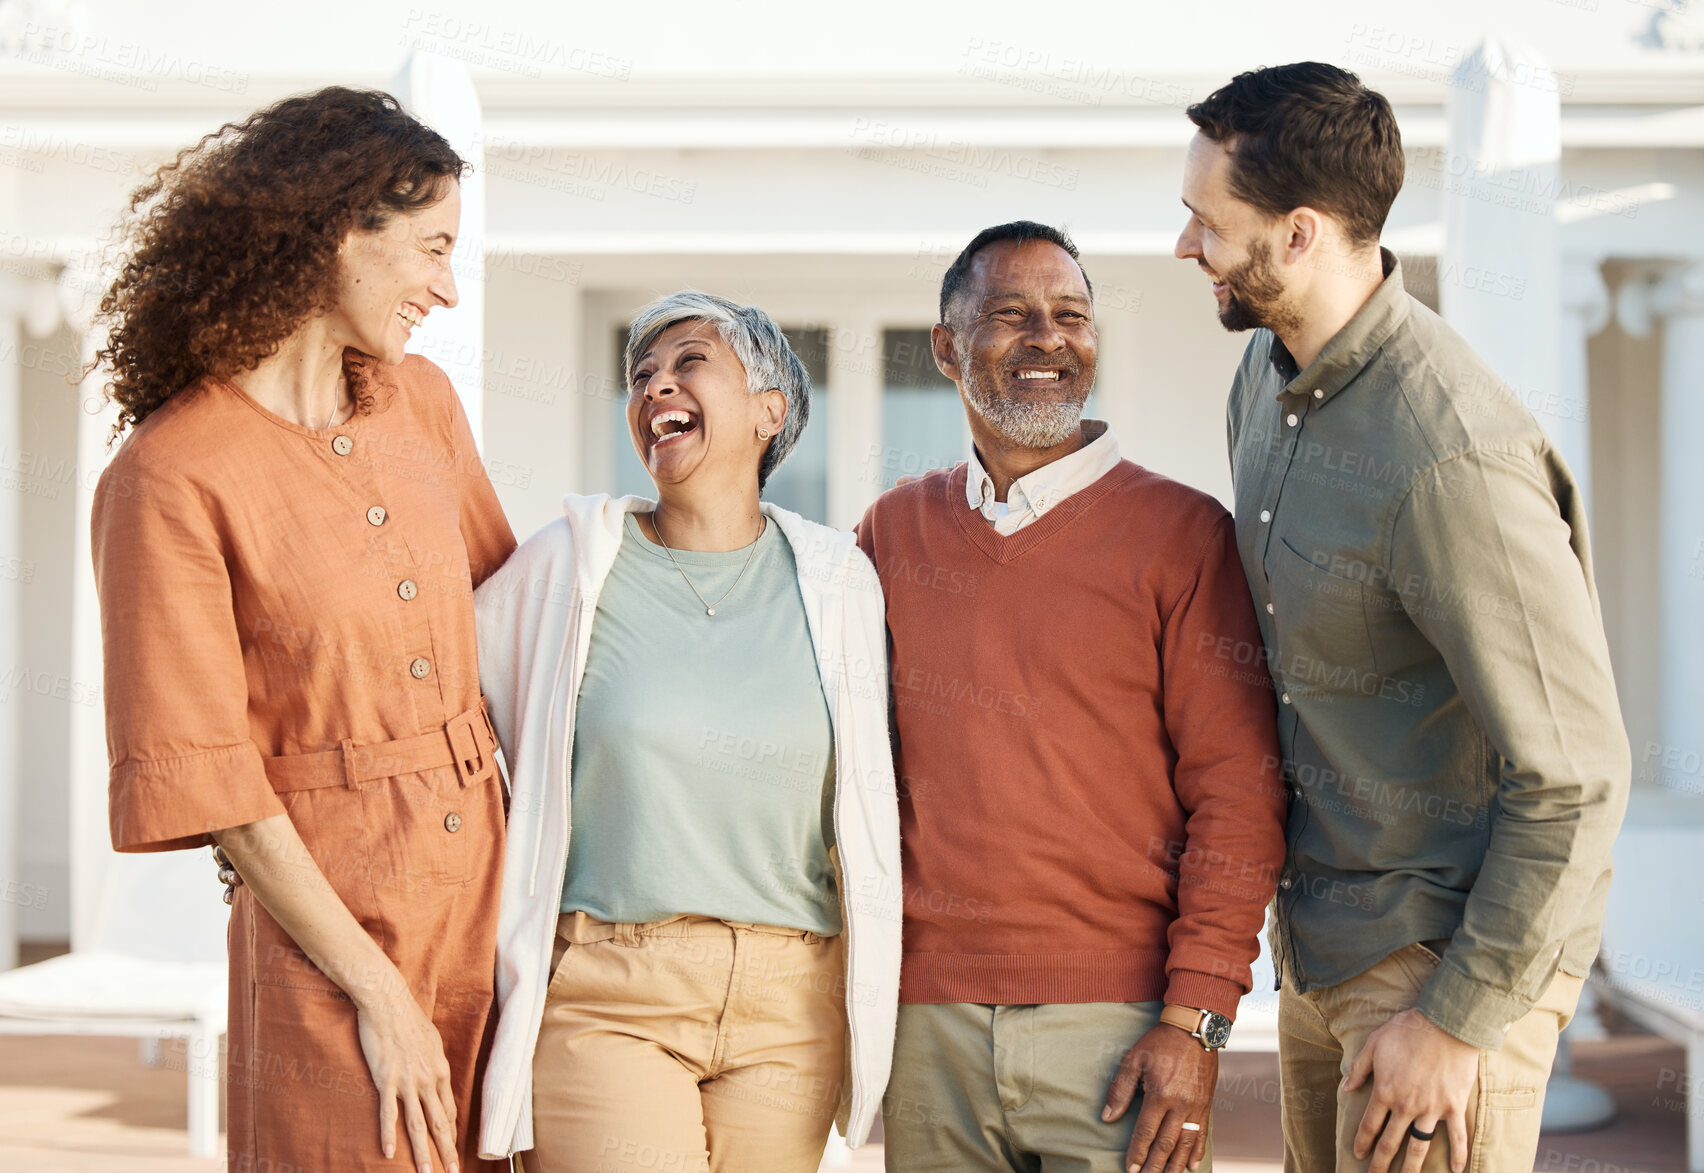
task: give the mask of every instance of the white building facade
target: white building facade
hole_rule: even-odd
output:
[[[1243,68],[1311,57],[1347,65],[1394,101],[1408,154],[1408,179],[1385,232],[1413,293],[1435,307],[1459,289],[1483,298],[1553,303],[1560,376],[1515,390],[1566,444],[1589,488],[1598,580],[1639,786],[1704,819],[1704,594],[1704,146],[1704,57],[1681,12],[1622,1],[1457,4],[1413,27],[1372,27],[1359,6],[1321,4],[1318,28],[1263,39],[1264,8],[1232,3],[1175,24],[1176,51],[1128,13],[1053,31],[1052,41],[1004,41],[925,13],[918,46],[900,6],[878,6],[853,25],[815,24],[809,52],[741,42],[720,17],[665,6],[575,32],[548,10],[515,5],[477,17],[400,7],[327,46],[298,31],[221,54],[203,29],[153,37],[120,5],[0,4],[0,489],[0,623],[0,967],[10,962],[7,939],[64,940],[85,931],[96,898],[91,860],[106,849],[99,655],[86,531],[89,491],[100,473],[108,418],[95,385],[66,382],[87,354],[92,258],[142,171],[216,126],[280,96],[334,82],[385,86],[413,51],[465,64],[483,110],[484,258],[458,255],[458,278],[483,290],[483,341],[425,348],[445,366],[476,364],[484,458],[518,535],[555,518],[563,492],[643,489],[621,418],[619,339],[631,312],[655,295],[689,285],[759,304],[788,329],[817,382],[811,426],[771,494],[819,520],[848,527],[895,477],[963,458],[962,409],[927,357],[943,269],[979,228],[1022,217],[1060,225],[1075,237],[1096,290],[1101,363],[1091,412],[1112,423],[1129,458],[1229,499],[1223,401],[1246,338],[1224,333],[1196,267],[1173,258],[1188,106]],[[1523,34],[1550,65],[1499,80],[1549,95],[1559,107],[1559,166],[1507,179],[1496,198],[1554,225],[1555,254],[1481,264],[1448,248],[1446,200],[1474,177],[1449,133],[1449,79],[1484,36]],[[309,4],[333,29],[355,19]]]

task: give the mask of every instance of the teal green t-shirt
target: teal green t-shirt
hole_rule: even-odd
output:
[[[572,769],[572,828],[561,910],[582,910],[604,921],[641,923],[688,913],[837,935],[843,923],[831,862],[833,763],[832,731],[790,545],[771,521],[753,547],[724,552],[675,551],[674,558],[717,613],[711,618],[663,547],[647,540],[629,513],[622,544],[596,607],[586,668],[577,703]]]

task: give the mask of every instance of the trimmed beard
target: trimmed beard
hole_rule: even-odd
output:
[[[1028,449],[1048,449],[1062,444],[1079,425],[1086,400],[1092,387],[1084,389],[1081,396],[1072,400],[1037,401],[1029,402],[1003,397],[989,381],[990,375],[999,376],[983,364],[975,363],[960,349],[958,359],[965,376],[963,387],[966,401],[983,421],[1012,446]],[[1080,375],[1080,369],[1073,365],[1065,368]]]
[[[1228,332],[1240,332],[1263,327],[1279,334],[1293,331],[1300,321],[1284,301],[1285,290],[1275,271],[1269,242],[1261,240],[1251,247],[1248,258],[1235,268],[1220,275],[1227,288],[1228,303],[1218,311],[1219,322]]]

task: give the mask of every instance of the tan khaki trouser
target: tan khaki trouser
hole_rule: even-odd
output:
[[[534,1150],[523,1159],[529,1173],[815,1173],[839,1102],[846,1050],[845,989],[841,938],[691,915],[643,925],[611,924],[574,912],[559,918],[551,978],[533,1068]]]
[[[1369,1162],[1355,1159],[1352,1144],[1371,1096],[1371,1079],[1351,1094],[1339,1089],[1366,1038],[1395,1014],[1413,1006],[1421,988],[1439,962],[1436,955],[1420,944],[1397,950],[1363,974],[1333,987],[1302,994],[1287,980],[1280,995],[1279,1026],[1286,1173],[1363,1173]],[[1478,1078],[1466,1109],[1469,1146],[1467,1173],[1503,1173],[1532,1170],[1538,1142],[1544,1093],[1560,1032],[1572,1018],[1584,981],[1559,972],[1539,1002],[1510,1028],[1501,1050],[1480,1052]],[[1450,1155],[1446,1129],[1441,1121],[1422,1168],[1428,1173],[1447,1173]],[[1398,1150],[1391,1167],[1400,1169],[1407,1147]]]

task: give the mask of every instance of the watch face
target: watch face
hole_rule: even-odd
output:
[[[1203,1043],[1210,1049],[1218,1049],[1224,1047],[1228,1041],[1232,1025],[1231,1021],[1224,1016],[1215,1012],[1207,1012],[1204,1016],[1200,1030]]]

